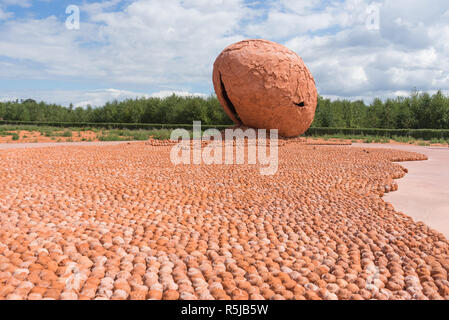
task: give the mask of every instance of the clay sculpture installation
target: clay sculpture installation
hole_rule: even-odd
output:
[[[302,60],[296,53],[281,45],[267,40],[246,40],[231,45],[224,49],[214,62],[213,79],[214,89],[221,104],[228,115],[236,124],[255,128],[278,129],[281,136],[292,137],[302,134],[308,129],[313,121],[317,103],[317,92],[314,79]]]

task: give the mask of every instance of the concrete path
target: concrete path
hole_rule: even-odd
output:
[[[48,147],[67,146],[96,146],[115,145],[125,143],[128,141],[101,141],[99,142],[53,142],[31,143],[0,143],[0,149],[9,149],[30,148]]]
[[[392,203],[396,210],[403,212],[411,217],[416,221],[421,221],[436,230],[442,233],[449,239],[449,148],[412,146],[405,145],[364,144],[356,143],[352,145],[356,147],[379,148],[388,148],[421,153],[427,155],[430,160],[424,161],[400,162],[399,164],[405,167],[409,170],[405,177],[396,181],[399,187],[398,191],[389,193],[384,196],[385,201]]]

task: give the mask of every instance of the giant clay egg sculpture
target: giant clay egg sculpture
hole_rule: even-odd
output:
[[[302,60],[296,53],[281,45],[267,40],[246,40],[231,45],[223,50],[214,63],[213,78],[214,88],[218,98],[225,111],[236,124],[254,128],[273,129],[278,129],[281,136],[292,137],[302,134],[309,128],[314,118],[317,102],[317,92],[314,79]]]

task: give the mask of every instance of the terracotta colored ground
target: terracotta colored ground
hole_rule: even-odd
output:
[[[0,143],[0,150],[13,149],[36,148],[56,147],[67,146],[103,146],[123,144],[133,143],[135,142],[127,141],[93,141],[91,142],[82,141],[78,142],[52,142],[30,143]]]
[[[49,137],[43,135],[38,131],[28,131],[22,130],[20,131],[9,131],[12,133],[17,133],[19,137],[18,140],[13,140],[12,135],[6,136],[0,136],[0,143],[31,143],[54,142],[58,141],[61,142],[71,141],[78,142],[83,141],[83,139],[90,141],[99,141],[96,133],[92,131],[72,131],[72,137],[55,136]],[[62,133],[65,131],[55,131],[55,133]]]
[[[0,144],[36,143],[52,143],[56,142],[60,143],[65,142],[99,142],[99,137],[96,132],[90,131],[72,131],[72,137],[54,136],[48,137],[42,134],[38,131],[30,131],[22,130],[20,131],[10,131],[8,132],[18,134],[18,139],[14,141],[12,135],[0,136]],[[330,139],[326,140],[319,138],[305,138],[287,139],[294,141],[300,141],[306,144],[323,145],[350,145],[352,141],[341,139]],[[153,144],[167,144],[167,141],[159,143],[157,139]],[[55,131],[55,133],[61,134],[65,131]]]
[[[38,131],[30,131],[23,130],[19,131],[9,131],[9,132],[18,134],[18,140],[13,140],[12,135],[0,136],[0,144],[36,143],[71,142],[99,142],[99,136],[102,135],[92,131],[72,131],[72,137],[55,136],[49,137],[43,135]],[[318,137],[303,137],[299,138],[286,139],[296,141],[300,140],[303,143],[313,145],[349,145],[353,143],[363,143],[363,140],[359,139],[354,139],[346,138],[348,139],[330,138],[325,139]],[[410,143],[404,143],[391,140],[390,139],[389,144],[394,145],[410,145]],[[448,144],[431,144],[428,140],[427,142],[430,146],[443,147],[448,147]],[[423,142],[417,140],[411,145],[416,145]],[[236,128],[242,128],[246,131],[247,127],[237,126]],[[61,134],[65,131],[55,131],[55,133]],[[371,143],[375,146],[382,145],[377,143]]]
[[[449,242],[444,236],[396,211],[380,197],[384,191],[397,189],[393,179],[405,176],[404,168],[390,161],[418,160],[426,158],[416,153],[331,146],[311,146],[288,143],[279,148],[279,172],[273,176],[261,176],[257,165],[173,166],[169,160],[170,147],[133,143],[113,146],[85,147],[81,146],[0,150],[0,298],[12,299],[265,299],[449,299]]]

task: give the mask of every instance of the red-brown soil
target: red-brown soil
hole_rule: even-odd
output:
[[[65,142],[72,141],[70,142],[91,141],[99,141],[96,133],[92,131],[72,131],[72,137],[55,136],[49,137],[43,135],[38,131],[30,131],[22,130],[20,131],[11,131],[9,132],[18,134],[19,139],[14,141],[11,135],[5,136],[0,136],[0,143],[29,143],[52,142]],[[65,131],[56,131],[56,133],[62,134]]]

